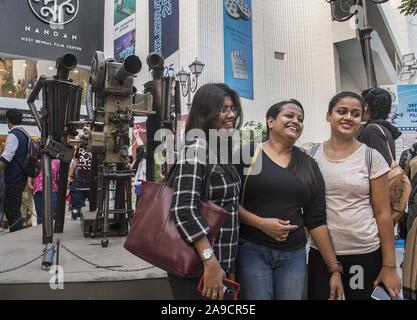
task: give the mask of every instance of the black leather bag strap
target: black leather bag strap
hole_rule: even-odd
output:
[[[202,180],[203,180],[202,189],[202,198],[200,198],[206,200],[209,198],[210,178],[215,166],[209,163],[209,150],[207,147],[206,156],[206,172]],[[162,183],[160,191],[161,190],[167,186],[170,186],[171,180],[173,176],[175,170],[178,166],[177,162],[176,160],[165,177],[163,184]]]

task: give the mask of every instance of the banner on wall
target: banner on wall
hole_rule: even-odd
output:
[[[391,94],[393,102],[391,112],[389,116],[389,121],[392,123],[402,131],[417,131],[417,84],[410,84],[408,85],[384,86],[384,89],[388,90]]]
[[[253,55],[252,32],[252,0],[223,0],[224,4],[224,55],[225,83],[238,92],[240,96],[249,99],[254,99],[253,88]]]
[[[103,50],[104,22],[104,0],[57,0],[53,1],[43,0],[21,0],[19,1],[0,1],[0,53],[54,61],[63,54],[70,53],[75,55],[80,65],[90,65],[95,50]]]
[[[168,58],[179,49],[179,0],[149,0],[149,52],[160,52],[166,60]]]
[[[396,145],[396,156],[397,160],[400,159],[401,153],[412,146],[416,142],[417,134],[417,85],[385,85],[380,87],[391,93],[392,103],[391,111],[387,120],[399,129],[403,134],[395,141]]]
[[[131,55],[135,54],[136,40],[136,0],[114,0],[114,31],[113,35],[114,43],[114,57],[118,60],[122,60]]]

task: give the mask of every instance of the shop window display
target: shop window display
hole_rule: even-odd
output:
[[[40,75],[52,76],[56,73],[55,66],[55,62],[51,61],[26,59],[0,57],[0,97],[23,99],[27,99],[32,91]],[[81,85],[83,88],[83,103],[85,100],[85,94],[89,76],[89,69],[77,68],[70,72],[70,78],[77,84]]]

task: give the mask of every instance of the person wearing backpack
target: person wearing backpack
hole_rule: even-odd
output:
[[[410,182],[406,175],[396,161],[395,140],[401,136],[401,132],[396,127],[386,120],[390,112],[392,103],[391,95],[387,90],[380,88],[365,89],[361,94],[365,102],[366,111],[363,117],[366,122],[360,129],[357,138],[359,141],[376,150],[381,154],[388,164],[391,169],[388,175],[390,195],[391,210],[391,214],[395,225],[400,220],[404,217],[409,195],[411,192],[411,187]]]
[[[23,165],[22,165],[26,158],[28,151],[29,137],[28,135],[21,126],[23,118],[23,111],[16,109],[9,109],[6,113],[7,124],[10,130],[7,136],[4,150],[0,157],[0,170],[4,170],[4,181],[5,185],[4,204],[4,212],[8,220],[11,232],[17,231],[24,228],[20,210],[22,201],[22,195],[27,183],[27,176],[24,172]]]
[[[396,160],[395,142],[402,134],[396,127],[386,120],[391,110],[392,100],[390,93],[386,90],[381,88],[372,88],[364,90],[361,94],[365,102],[366,111],[364,115],[365,124],[360,129],[357,135],[357,139],[361,142],[372,148],[377,150],[384,158],[391,167],[392,160]]]
[[[417,157],[417,141],[408,149],[403,151],[400,158],[399,164],[404,171],[408,177],[411,183],[412,191],[410,195],[409,200],[407,214],[400,220],[399,224],[400,234],[401,238],[406,239],[408,231],[411,227],[413,221],[417,215]]]

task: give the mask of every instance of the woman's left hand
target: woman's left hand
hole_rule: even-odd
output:
[[[374,282],[374,284],[375,288],[378,284],[382,282],[384,285],[391,298],[393,298],[399,295],[402,289],[401,280],[397,272],[397,268],[387,267],[382,267],[382,268],[377,278]]]
[[[330,283],[330,295],[328,300],[343,300],[344,296],[344,290],[341,275],[339,272],[335,272],[331,274]]]

